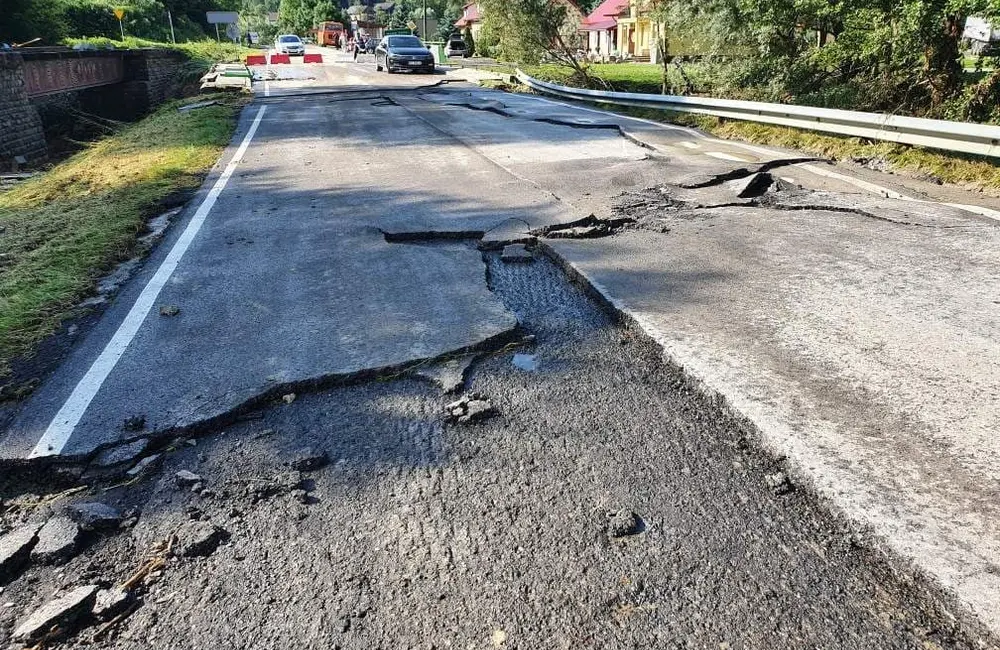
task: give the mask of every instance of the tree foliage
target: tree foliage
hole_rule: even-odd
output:
[[[481,0],[480,5],[482,16],[483,30],[496,39],[495,51],[497,55],[506,60],[523,64],[536,64],[544,59],[551,60],[570,66],[582,76],[587,77],[576,56],[579,37],[576,24],[567,18],[567,9],[564,4],[551,0]]]
[[[167,11],[171,12],[177,41],[198,40],[206,37],[207,31],[205,12],[209,10],[235,10],[240,7],[232,0],[0,0],[0,42],[25,42],[34,38],[41,38],[43,44],[55,44],[67,38],[102,37],[116,39],[120,37],[119,24],[113,13],[114,7],[123,7],[125,11],[123,25],[126,35],[154,41],[170,41],[170,32]]]
[[[1000,0],[648,0],[654,21],[665,26],[657,47],[669,53],[669,40],[682,31],[695,31],[703,53],[726,55],[735,61],[726,70],[730,87],[768,89],[772,100],[789,100],[805,96],[820,103],[833,92],[853,94],[855,101],[869,108],[947,113],[949,104],[970,90],[961,65],[961,39],[967,17],[974,15],[1000,19]]]

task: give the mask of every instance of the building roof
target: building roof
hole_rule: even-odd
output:
[[[455,22],[455,27],[462,28],[481,21],[481,16],[479,4],[474,0],[463,5],[463,15],[459,20]],[[584,19],[584,14],[575,0],[554,0],[566,6],[571,13],[577,15],[580,19]],[[628,6],[628,1],[625,0],[625,6]]]
[[[480,21],[480,10],[477,2],[473,1],[463,6],[463,16],[459,20],[455,22],[455,26],[461,28],[465,27]]]
[[[605,29],[611,29],[617,25],[617,17],[629,7],[629,0],[604,0],[597,8],[582,21],[580,28],[586,31],[597,31]]]

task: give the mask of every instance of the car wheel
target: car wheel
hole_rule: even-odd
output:
[[[391,74],[393,73],[393,71],[387,59],[386,58],[385,64],[386,73]]]

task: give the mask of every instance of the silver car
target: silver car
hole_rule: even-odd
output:
[[[275,40],[274,47],[277,53],[281,54],[298,55],[305,55],[305,45],[297,35],[288,34],[278,36]]]
[[[446,45],[445,52],[446,57],[465,57],[471,54],[466,51],[466,45],[462,39],[450,39]]]

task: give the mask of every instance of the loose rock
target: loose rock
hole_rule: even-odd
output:
[[[448,419],[463,424],[479,421],[496,414],[495,410],[489,401],[479,394],[473,394],[446,405],[445,409],[448,415]]]
[[[30,557],[30,553],[37,540],[37,534],[41,526],[40,524],[29,524],[16,529],[0,537],[0,581],[5,581],[11,578]]]
[[[311,447],[306,447],[297,451],[294,455],[293,460],[289,463],[291,468],[298,471],[312,471],[320,468],[324,466],[330,461],[327,452],[323,450],[318,450]]]
[[[225,541],[229,535],[224,529],[212,523],[203,521],[190,521],[180,526],[177,532],[177,544],[175,548],[175,554],[182,557],[199,557],[211,555],[217,548],[221,542]]]
[[[15,631],[12,638],[19,642],[28,643],[43,638],[54,626],[58,625],[65,629],[82,614],[90,610],[96,597],[99,588],[95,585],[79,587],[60,597],[44,605],[29,616]]]
[[[135,466],[128,470],[127,475],[132,478],[135,478],[153,470],[159,464],[162,459],[162,454],[154,454],[140,460]]]
[[[118,510],[105,504],[97,502],[85,502],[70,505],[67,509],[67,513],[83,530],[115,529],[120,525],[122,517]]]
[[[39,531],[37,543],[31,552],[31,559],[36,562],[47,564],[57,564],[69,559],[76,550],[80,533],[78,524],[67,516],[55,516],[48,520]]]
[[[129,462],[144,452],[150,442],[147,438],[142,438],[133,442],[107,449],[103,451],[98,455],[93,464],[102,467],[110,467]]]
[[[777,472],[775,473],[765,475],[765,482],[775,495],[783,495],[792,492],[794,487],[784,472]]]
[[[130,593],[116,588],[112,589],[103,589],[97,592],[92,609],[92,613],[97,620],[108,621],[122,611],[129,603],[131,599]]]
[[[175,480],[178,486],[182,488],[188,488],[203,483],[203,478],[199,475],[187,470],[180,470],[175,475]]]
[[[179,307],[175,305],[161,305],[159,311],[161,316],[172,317],[178,315],[180,311]]]
[[[609,515],[607,525],[607,531],[609,536],[613,538],[621,538],[641,533],[645,528],[643,520],[635,513],[627,509],[622,509]]]

